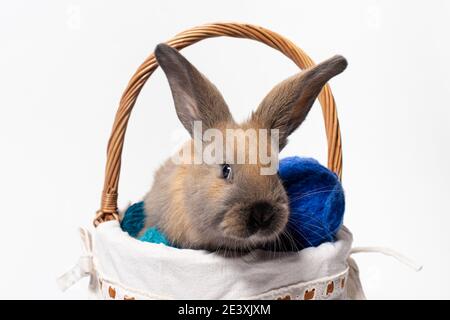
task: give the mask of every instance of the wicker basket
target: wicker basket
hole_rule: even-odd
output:
[[[350,232],[343,226],[335,243],[326,243],[316,248],[309,248],[297,253],[280,255],[277,260],[257,263],[250,268],[238,259],[228,259],[198,250],[181,250],[138,241],[130,237],[120,229],[117,202],[122,150],[129,117],[138,96],[145,83],[158,66],[152,53],[138,69],[131,79],[121,99],[108,144],[105,178],[100,210],[95,215],[93,237],[83,228],[81,234],[86,252],[76,269],[62,277],[61,282],[65,288],[86,274],[91,276],[90,289],[96,296],[115,299],[154,298],[199,298],[218,299],[222,298],[295,299],[327,299],[362,298],[363,294],[360,286],[357,268],[353,261],[349,258],[352,240]],[[179,50],[204,39],[223,36],[256,40],[280,51],[302,69],[315,65],[309,56],[289,40],[276,33],[258,26],[234,23],[214,23],[193,28],[179,34],[166,43]],[[341,138],[335,103],[330,87],[326,85],[318,97],[322,107],[328,145],[328,167],[340,177],[342,173],[342,155]],[[307,262],[315,260],[321,266],[313,269]],[[197,285],[202,276],[202,286]]]

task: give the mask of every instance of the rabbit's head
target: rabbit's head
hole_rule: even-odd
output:
[[[190,150],[190,162],[177,164],[171,185],[177,185],[172,196],[177,198],[179,216],[174,215],[165,223],[170,237],[180,246],[214,249],[223,248],[236,249],[251,249],[275,240],[281,235],[289,219],[289,204],[287,195],[280,179],[277,174],[277,167],[273,168],[273,161],[277,162],[278,152],[286,145],[288,136],[299,127],[304,120],[319,93],[328,80],[346,69],[347,62],[343,57],[337,56],[287,79],[272,89],[248,120],[239,124],[235,122],[222,96],[216,87],[176,50],[165,44],[156,46],[155,55],[158,63],[166,74],[172,93],[178,118],[193,138],[184,150]],[[170,228],[170,224],[177,225],[177,230]],[[183,241],[176,239],[183,233]],[[206,155],[210,155],[209,160],[205,160]]]

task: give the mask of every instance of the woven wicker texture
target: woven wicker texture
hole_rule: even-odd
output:
[[[104,186],[100,208],[95,216],[94,225],[114,219],[118,219],[117,198],[121,164],[121,158],[126,130],[131,112],[141,90],[148,79],[158,66],[153,52],[139,67],[129,82],[121,98],[114,122],[111,135],[108,144]],[[179,50],[202,40],[209,38],[224,36],[256,40],[280,51],[302,69],[308,68],[315,65],[311,58],[291,41],[272,31],[258,26],[236,23],[214,23],[192,28],[177,35],[166,43]],[[341,177],[342,171],[342,155],[340,129],[334,99],[328,83],[323,89],[318,98],[322,107],[328,145],[328,167]]]

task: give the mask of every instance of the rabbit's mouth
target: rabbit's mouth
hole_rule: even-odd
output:
[[[288,221],[289,211],[288,206],[284,204],[274,204],[267,201],[257,201],[247,205],[235,205],[223,215],[223,219],[220,224],[220,228],[223,238],[229,239],[234,245],[246,247],[251,246],[259,246],[275,240],[285,228]]]

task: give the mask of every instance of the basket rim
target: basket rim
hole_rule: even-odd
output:
[[[166,250],[184,254],[184,253],[197,255],[199,257],[212,257],[222,259],[224,261],[228,260],[228,257],[224,257],[216,252],[210,251],[203,249],[179,248],[159,243],[154,243],[143,241],[131,236],[125,231],[123,231],[118,220],[111,220],[103,223],[93,230],[101,231],[106,228],[115,228],[117,225],[123,232],[125,237],[135,243],[143,246],[147,246],[149,250],[153,249],[160,250]],[[275,259],[282,259],[290,256],[308,254],[308,252],[324,246],[335,245],[342,242],[353,242],[353,236],[349,229],[345,225],[341,225],[337,233],[335,241],[329,242],[331,241],[324,242],[317,246],[307,247],[297,251],[272,251],[259,248],[252,251],[265,255],[270,253],[271,256],[276,255]],[[262,263],[266,261],[258,261],[255,263]],[[239,259],[243,257],[236,257],[232,259]],[[271,259],[267,261],[273,260]]]

